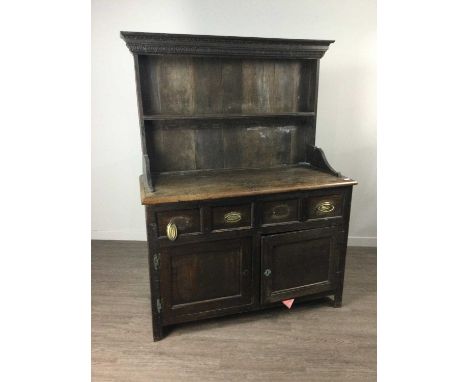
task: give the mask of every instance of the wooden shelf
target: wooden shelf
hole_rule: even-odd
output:
[[[273,168],[255,169],[237,169],[225,170],[193,171],[182,173],[153,174],[154,193],[145,187],[143,176],[141,178],[142,204],[159,204],[186,201],[193,201],[234,197],[258,195],[285,192],[347,186],[357,184],[352,179],[334,176],[307,166],[294,165]]]
[[[156,114],[152,115],[144,115],[143,118],[145,120],[215,120],[219,119],[223,120],[230,119],[239,119],[262,118],[299,118],[310,117],[315,116],[315,112],[286,112],[282,113],[259,113],[237,114],[207,114],[185,115]]]

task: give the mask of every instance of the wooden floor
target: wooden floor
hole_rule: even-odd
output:
[[[155,343],[152,340],[146,246],[145,242],[93,241],[92,246],[92,376],[94,382],[109,381],[137,382],[142,381],[316,381],[376,381],[376,248],[349,248],[348,253],[343,304],[341,309],[332,308],[327,300],[295,306],[289,311],[283,308],[240,315],[176,326],[163,341]]]

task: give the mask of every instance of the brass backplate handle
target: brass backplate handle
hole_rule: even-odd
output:
[[[176,224],[173,222],[171,221],[167,224],[166,231],[168,239],[172,241],[176,240],[178,233]]]
[[[323,201],[319,203],[316,206],[317,211],[321,213],[330,213],[335,210],[335,205],[330,201]]]
[[[232,224],[239,222],[242,218],[242,216],[240,212],[232,211],[230,212],[229,212],[224,215],[224,219],[225,223]]]

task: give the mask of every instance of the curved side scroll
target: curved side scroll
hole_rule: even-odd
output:
[[[327,160],[325,155],[322,149],[318,147],[314,146],[308,146],[308,160],[311,165],[330,174],[334,175],[338,177],[342,177],[342,174],[333,169]]]

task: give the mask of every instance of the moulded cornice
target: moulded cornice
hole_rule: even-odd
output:
[[[197,35],[129,32],[122,31],[121,35],[130,51],[136,54],[170,55],[215,56],[247,56],[292,59],[318,59],[323,57],[329,46],[334,40],[281,39],[275,38],[242,37]]]

